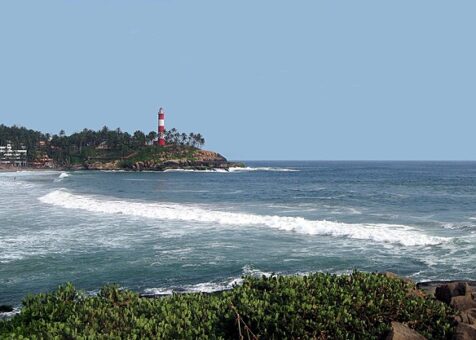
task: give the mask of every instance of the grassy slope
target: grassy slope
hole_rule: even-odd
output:
[[[141,161],[154,161],[176,159],[183,159],[192,160],[195,153],[198,149],[186,146],[172,147],[158,148],[154,146],[150,146],[141,148],[127,157],[127,160],[134,162]]]

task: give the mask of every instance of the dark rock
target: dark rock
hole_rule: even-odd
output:
[[[403,324],[398,322],[393,321],[391,324],[391,328],[392,328],[386,339],[387,340],[425,340],[426,338],[414,330]]]
[[[417,288],[426,292],[428,295],[433,296],[435,295],[436,288],[440,286],[453,283],[459,282],[461,281],[429,281],[427,282],[423,282],[417,283]],[[468,284],[472,291],[476,291],[476,281],[463,281]]]
[[[472,290],[468,283],[464,282],[452,282],[435,288],[435,296],[438,300],[451,305],[452,298],[462,296],[468,296],[472,301]]]
[[[170,161],[166,161],[161,164],[165,167],[171,168],[175,168],[179,167],[180,163],[178,161],[174,160],[168,160]]]
[[[472,340],[476,339],[476,326],[464,323],[459,323],[456,328],[455,333],[454,339],[459,340]]]
[[[12,312],[13,311],[13,307],[9,305],[0,305],[0,313]]]

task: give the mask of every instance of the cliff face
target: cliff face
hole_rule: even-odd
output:
[[[227,169],[234,166],[239,166],[239,164],[228,162],[224,157],[217,153],[204,150],[199,150],[193,154],[193,157],[188,157],[165,159],[157,161],[150,160],[134,162],[130,168],[130,169],[138,171],[145,170],[154,170],[161,171],[169,169],[193,169],[197,170],[220,169]]]
[[[98,161],[88,162],[90,161],[86,162],[82,165],[75,165],[74,164],[73,169],[78,170],[83,170],[81,169],[90,170],[116,170],[121,169],[120,165],[120,161],[116,161],[104,162]]]
[[[178,152],[161,154],[160,157],[149,157],[146,159],[137,160],[139,159],[132,157],[130,159],[122,160],[85,162],[83,168],[93,170],[115,170],[122,169],[138,171],[146,170],[161,171],[169,169],[188,169],[192,170],[228,169],[231,167],[243,167],[241,163],[228,162],[226,158],[215,152],[203,150],[196,150],[191,153],[182,152]]]

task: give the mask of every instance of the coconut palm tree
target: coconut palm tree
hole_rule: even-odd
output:
[[[157,137],[157,132],[155,131],[150,131],[147,136],[147,139],[149,143],[152,143]]]

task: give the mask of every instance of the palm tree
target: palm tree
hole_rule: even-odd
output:
[[[151,143],[157,138],[157,132],[155,131],[150,131],[147,136],[147,138],[150,144]]]
[[[185,144],[187,140],[187,135],[186,133],[182,133],[180,136],[180,143],[181,145],[185,145]]]
[[[199,133],[195,135],[197,143],[199,148],[201,147],[205,144],[205,140],[201,134]]]
[[[196,146],[196,142],[195,137],[196,136],[192,131],[190,134],[189,132],[187,144],[190,146],[194,147]]]
[[[134,142],[135,140],[136,145],[140,146],[145,144],[146,138],[145,134],[142,131],[138,130],[134,132],[133,136]]]

